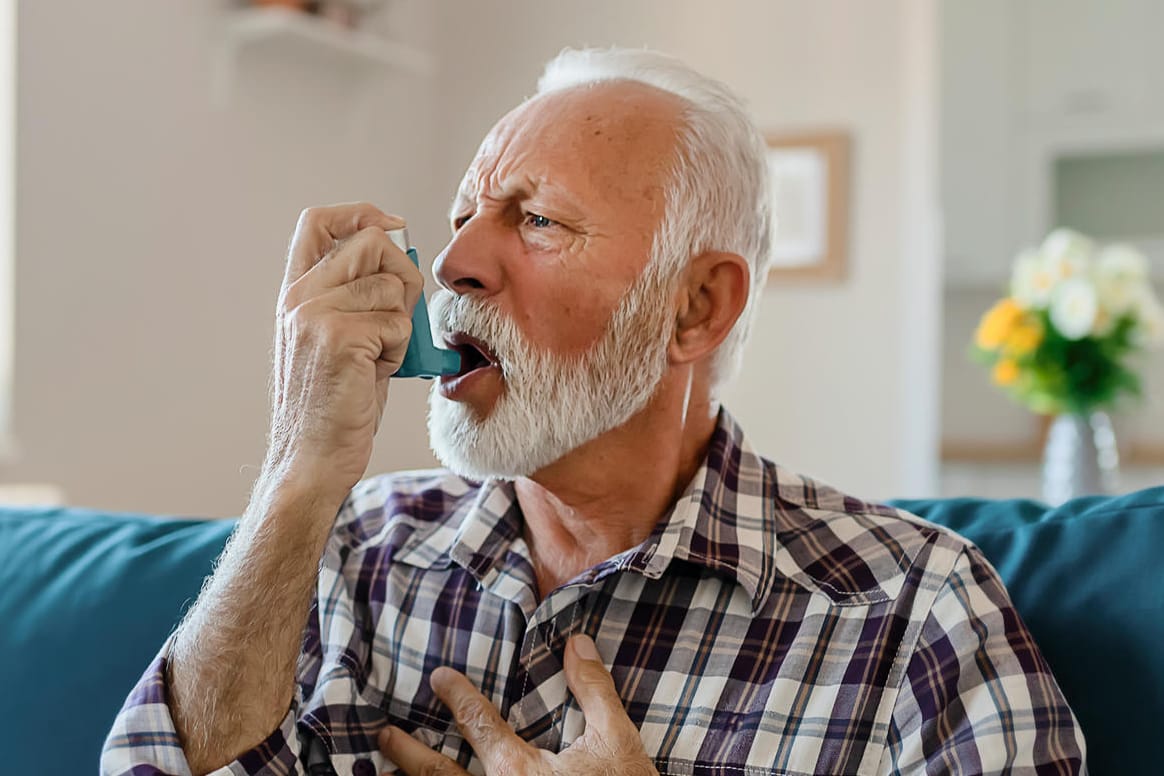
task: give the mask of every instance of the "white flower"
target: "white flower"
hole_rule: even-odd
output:
[[[1117,319],[1109,310],[1104,307],[1102,303],[1099,303],[1092,328],[1092,332],[1095,336],[1100,338],[1108,336],[1114,330]]]
[[[1136,321],[1136,325],[1132,332],[1133,342],[1139,346],[1158,347],[1164,344],[1164,307],[1156,296],[1150,285],[1145,283],[1141,285],[1133,305]]]
[[[1059,333],[1068,340],[1079,340],[1091,333],[1099,310],[1098,300],[1095,288],[1085,277],[1072,277],[1059,283],[1052,298],[1049,313],[1051,322]]]
[[[1070,229],[1061,228],[1053,231],[1045,238],[1039,250],[1047,269],[1055,275],[1057,280],[1063,280],[1085,274],[1089,268],[1095,248],[1094,241]]]
[[[1137,280],[1146,280],[1149,272],[1149,264],[1147,259],[1141,251],[1130,244],[1122,243],[1114,243],[1102,249],[1097,258],[1096,264],[1098,270]]]
[[[1122,244],[1113,244],[1100,252],[1094,268],[1093,273],[1101,307],[1114,319],[1126,314],[1133,308],[1147,283],[1148,271],[1148,261],[1142,253],[1130,245]]]
[[[1010,294],[1024,309],[1045,309],[1049,303],[1057,278],[1045,268],[1045,264],[1040,253],[1033,249],[1026,249],[1016,258],[1010,286]]]

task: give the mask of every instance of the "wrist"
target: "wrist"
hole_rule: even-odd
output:
[[[259,479],[269,481],[304,499],[314,498],[337,509],[366,471],[371,450],[354,449],[322,443],[280,432],[273,429]]]
[[[256,512],[262,515],[296,515],[301,521],[330,527],[351,490],[349,485],[337,482],[324,463],[314,463],[304,460],[265,462],[253,488],[248,512]]]

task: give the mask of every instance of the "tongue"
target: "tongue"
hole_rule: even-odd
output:
[[[490,365],[489,360],[478,350],[470,345],[459,349],[461,356],[461,369],[459,374],[464,375],[476,370]]]

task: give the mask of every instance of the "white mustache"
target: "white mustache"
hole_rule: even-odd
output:
[[[445,289],[439,289],[429,298],[429,314],[431,328],[442,341],[454,333],[463,333],[478,340],[491,350],[502,370],[503,376],[511,373],[523,354],[529,353],[529,349],[513,321],[493,307],[469,296],[455,294]]]

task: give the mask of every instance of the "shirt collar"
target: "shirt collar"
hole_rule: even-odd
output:
[[[765,462],[751,448],[738,424],[724,408],[720,410],[705,460],[671,510],[660,519],[648,540],[589,569],[567,584],[593,584],[620,570],[658,579],[674,561],[690,562],[735,580],[748,591],[755,609],[760,609],[772,586],[775,533],[772,526],[771,488]],[[527,546],[521,536],[523,521],[512,482],[488,481],[478,486],[474,498],[462,501],[446,523],[456,525],[455,531],[417,531],[396,559],[417,567],[438,567],[456,563],[470,572],[483,585],[489,587],[500,575],[533,582]]]
[[[772,505],[765,462],[754,452],[739,426],[726,409],[721,409],[705,459],[672,510],[660,520],[653,538],[645,544],[656,547],[645,558],[642,574],[657,579],[675,561],[690,562],[735,580],[749,593],[755,610],[761,607],[772,585],[775,532],[772,523]]]

